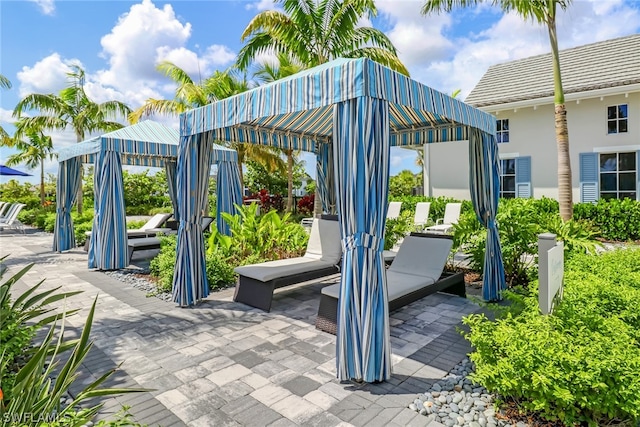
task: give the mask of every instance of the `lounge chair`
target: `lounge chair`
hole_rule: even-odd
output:
[[[466,293],[464,278],[464,273],[454,273],[444,272],[445,265],[453,244],[452,236],[441,234],[412,233],[404,239],[392,264],[386,271],[389,309],[390,312],[433,293],[441,291],[465,297]],[[316,323],[316,328],[336,335],[338,300],[340,291],[339,284],[324,287],[321,291],[321,298]]]
[[[389,219],[397,219],[400,215],[401,208],[402,204],[402,202],[389,202],[387,214],[386,218]]]
[[[432,226],[426,228],[425,231],[432,232],[449,233],[453,229],[453,225],[458,223],[461,211],[461,203],[447,203],[445,207],[444,218],[436,220],[436,225]]]
[[[319,278],[338,273],[342,252],[339,227],[339,222],[324,215],[323,219],[314,219],[310,234],[306,253],[301,257],[285,259],[238,267],[234,271],[239,274],[238,283],[235,290],[234,301],[243,303],[270,312],[274,289],[302,282]]]
[[[127,236],[129,239],[138,238],[143,238],[156,236],[159,233],[167,234],[173,231],[169,228],[162,228],[162,227],[172,215],[171,213],[162,213],[154,215],[144,225],[137,229],[127,229]],[[91,231],[85,232],[86,238],[84,250],[88,252],[91,235]]]
[[[417,202],[414,217],[414,225],[415,231],[419,232],[425,229],[427,224],[430,210],[430,202]]]
[[[4,202],[0,202],[0,218],[4,217],[4,213],[11,205],[10,203]]]
[[[177,231],[170,228],[158,228],[146,230],[152,232],[153,234],[141,237],[133,237],[129,236],[127,244],[128,252],[128,262],[131,263],[132,257],[134,252],[143,250],[160,249],[161,247],[161,241],[156,235],[160,233],[165,234],[175,234]],[[203,231],[208,231],[210,226],[213,221],[213,217],[204,216],[201,221]]]
[[[21,203],[15,203],[9,207],[5,216],[0,219],[0,230],[4,230],[5,228],[12,229],[16,229],[22,231],[24,234],[24,225],[16,218],[22,209],[26,205]]]

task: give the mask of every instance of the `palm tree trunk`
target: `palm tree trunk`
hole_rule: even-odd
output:
[[[565,104],[555,105],[555,128],[558,156],[558,198],[561,218],[566,221],[572,218],[573,212],[572,185],[572,178],[570,160],[570,156],[566,108]]]
[[[293,150],[289,149],[290,150],[286,150],[287,158],[287,170],[288,186],[287,209],[288,213],[293,211],[293,169],[294,163],[293,154]]]
[[[80,183],[76,199],[77,209],[78,214],[82,216],[83,210],[83,179],[84,173],[83,166],[81,163],[80,168],[80,174],[81,178]],[[83,136],[76,132],[77,142],[82,142]],[[94,198],[98,196],[95,193],[95,187],[94,190]],[[93,174],[97,173],[96,169]]]
[[[40,186],[40,196],[41,206],[44,206],[45,202],[45,193],[44,172],[44,160],[43,158],[40,162],[41,169]]]
[[[563,220],[568,220],[572,218],[573,211],[572,186],[572,179],[570,159],[569,139],[567,121],[567,114],[562,83],[555,19],[555,2],[549,12],[547,23],[552,53],[554,78],[555,129],[556,139],[558,154],[558,197],[560,213]]]

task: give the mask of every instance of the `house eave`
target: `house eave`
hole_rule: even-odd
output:
[[[640,92],[640,82],[635,84],[625,85],[585,91],[569,93],[565,94],[565,103],[570,101],[577,102],[581,100],[606,97],[607,96],[624,95],[637,92]],[[550,105],[554,105],[554,97],[551,96],[537,98],[511,102],[481,106],[475,107],[481,110],[493,114],[501,111],[512,110],[516,110],[522,108]]]

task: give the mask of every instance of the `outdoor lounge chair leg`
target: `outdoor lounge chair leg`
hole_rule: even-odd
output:
[[[267,312],[270,312],[273,297],[274,287],[274,281],[263,282],[244,276],[240,276],[236,286],[233,300],[236,302],[240,302],[263,310]]]
[[[463,297],[467,298],[466,297],[466,285],[464,281],[464,279],[460,280],[457,280],[453,282],[450,286],[442,290],[442,292],[443,292]]]

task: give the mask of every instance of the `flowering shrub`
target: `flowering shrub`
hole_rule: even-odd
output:
[[[283,196],[280,194],[269,194],[266,189],[263,189],[258,192],[244,198],[246,200],[257,199],[263,212],[267,212],[271,210],[275,210],[280,212],[284,211],[285,206]]]
[[[299,214],[308,215],[312,214],[314,209],[315,194],[307,194],[300,199],[297,204],[298,212]]]

